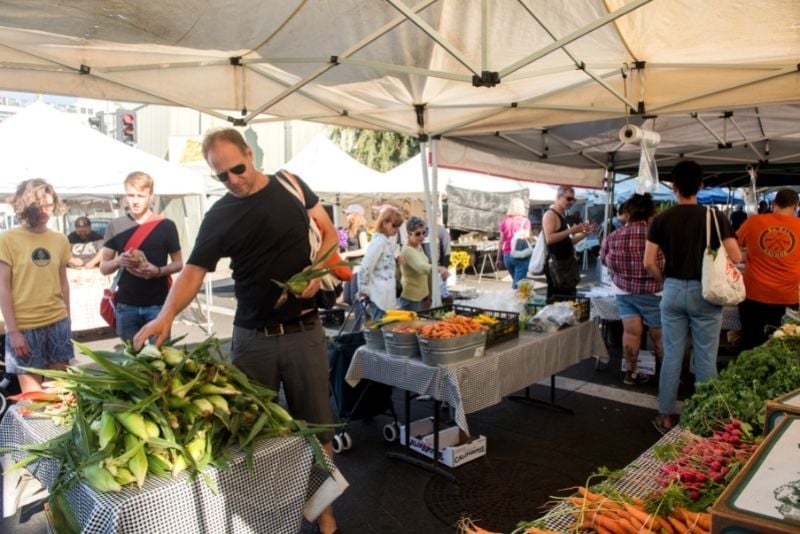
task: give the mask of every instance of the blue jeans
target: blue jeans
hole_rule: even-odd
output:
[[[423,301],[412,301],[405,298],[401,296],[398,300],[398,307],[403,310],[418,312],[423,310]]]
[[[674,414],[682,367],[684,351],[689,332],[692,336],[692,348],[695,379],[696,384],[717,376],[717,356],[722,319],[722,308],[709,303],[702,296],[701,281],[667,278],[664,282],[663,294],[660,306],[664,355],[659,382],[659,413],[664,414]]]
[[[527,277],[527,268],[530,261],[530,257],[524,258],[515,258],[508,254],[504,254],[503,259],[506,267],[512,277],[512,288],[517,289],[519,280],[520,281]]]
[[[137,332],[147,323],[156,318],[162,307],[157,305],[147,306],[139,306],[117,303],[116,306],[116,331],[118,336],[124,341],[131,341]],[[151,336],[150,340],[151,344],[155,342],[155,336]]]

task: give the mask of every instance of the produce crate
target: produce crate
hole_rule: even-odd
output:
[[[433,319],[437,319],[444,313],[452,311],[460,315],[471,317],[477,316],[482,313],[499,320],[495,325],[487,325],[488,328],[486,340],[486,348],[491,347],[506,341],[512,340],[519,337],[519,313],[496,310],[491,310],[458,304],[453,304],[429,309],[418,313],[419,316]]]
[[[344,323],[346,314],[345,309],[335,307],[330,309],[320,309],[319,312],[320,317],[323,327],[330,328],[334,328],[341,327]]]
[[[567,302],[571,301],[575,303],[575,307],[578,312],[578,318],[581,323],[590,319],[590,300],[588,297],[578,296],[554,295],[549,303],[545,304],[541,303],[532,303],[530,301],[527,305],[528,316],[534,316],[548,304],[552,304],[560,302]]]

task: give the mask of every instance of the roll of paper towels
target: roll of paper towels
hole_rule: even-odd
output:
[[[644,130],[636,125],[628,125],[622,127],[619,133],[619,137],[622,142],[644,145],[652,147],[657,146],[660,142],[660,134],[654,131]]]

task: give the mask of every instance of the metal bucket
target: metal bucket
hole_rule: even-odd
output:
[[[444,366],[454,364],[475,358],[483,356],[485,352],[485,342],[480,341],[469,345],[445,349],[434,349],[429,346],[427,342],[432,341],[421,338],[419,339],[420,346],[421,358],[424,363],[431,366]]]
[[[383,333],[381,329],[364,329],[364,335],[366,347],[371,350],[384,352],[386,350]]]

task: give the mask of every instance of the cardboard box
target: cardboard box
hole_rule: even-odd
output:
[[[438,461],[449,467],[457,467],[485,455],[487,448],[487,441],[485,436],[470,437],[456,426],[439,429],[439,446]],[[433,458],[434,430],[432,417],[411,422],[411,436],[409,445],[411,449],[429,458]],[[400,444],[405,445],[405,425],[400,425]]]
[[[800,532],[800,472],[798,468],[798,444],[800,440],[800,418],[786,415],[768,436],[742,470],[729,485],[711,509],[711,533],[764,534],[787,534]]]
[[[637,360],[637,371],[643,375],[654,376],[656,373],[656,358],[652,351],[640,350]],[[622,357],[622,362],[621,369],[623,372],[627,372],[627,360]]]
[[[767,402],[766,408],[765,429],[765,433],[767,433],[776,427],[778,423],[787,415],[792,415],[800,418],[800,388],[777,398]]]

